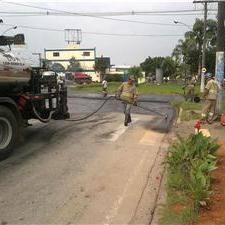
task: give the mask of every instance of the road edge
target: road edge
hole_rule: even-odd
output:
[[[128,224],[152,224],[153,219],[157,205],[158,198],[161,188],[161,186],[163,179],[165,171],[165,167],[164,160],[168,152],[169,146],[167,140],[168,137],[170,133],[169,133],[164,136],[164,138],[162,144],[159,149],[157,155],[155,159],[155,162],[152,168],[150,168],[148,176],[147,184],[144,189],[133,216],[129,222]],[[154,198],[152,198],[153,192],[154,194]]]

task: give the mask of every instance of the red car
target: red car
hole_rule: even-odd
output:
[[[76,83],[81,84],[86,83],[90,83],[92,82],[92,78],[91,76],[81,72],[73,72],[72,75],[73,78]]]

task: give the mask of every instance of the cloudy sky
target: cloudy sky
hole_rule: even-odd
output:
[[[0,27],[1,34],[8,28],[7,24],[17,25],[18,29],[7,32],[9,34],[24,33],[26,38],[27,48],[32,52],[43,52],[45,48],[58,48],[65,47],[64,34],[63,29],[81,29],[83,33],[83,37],[81,47],[88,48],[96,47],[97,55],[111,56],[111,64],[122,64],[137,65],[149,56],[165,56],[170,55],[177,42],[184,34],[189,29],[188,26],[192,26],[196,17],[203,18],[203,14],[199,11],[187,12],[179,12],[183,10],[202,10],[202,4],[194,4],[191,0],[181,1],[177,0],[171,1],[154,1],[104,0],[99,1],[93,0],[53,1],[31,1],[0,0],[0,15],[4,22]],[[176,13],[173,12],[156,15],[153,11],[180,11]],[[19,25],[40,28],[49,29],[52,31],[24,28]],[[126,15],[112,16],[112,13],[120,13],[124,11]],[[210,11],[210,17],[215,18],[215,11]],[[174,24],[174,19],[186,25],[178,24]],[[208,9],[216,9],[216,6],[211,4]],[[79,13],[92,16],[80,16],[76,14]],[[37,8],[27,7],[21,4],[38,7]],[[62,14],[60,15],[51,15],[52,12]],[[33,14],[23,15],[28,12]],[[22,13],[22,15],[14,14],[16,13]],[[47,16],[47,10],[50,14]],[[134,12],[132,16],[130,12]],[[7,12],[11,14],[4,14]],[[102,15],[103,12],[107,14]],[[54,29],[59,31],[53,31]]]

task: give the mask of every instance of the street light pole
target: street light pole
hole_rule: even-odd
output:
[[[203,93],[205,88],[205,72],[206,72],[205,68],[206,52],[206,36],[207,20],[207,2],[204,2],[204,30],[203,39],[202,56],[202,65],[201,69],[202,67],[201,76],[201,81],[200,92]]]
[[[225,45],[224,41],[225,37],[225,27],[224,23],[225,19],[225,2],[223,1],[224,2],[220,1],[222,2],[218,2],[218,22],[217,43],[216,62],[216,69],[215,73],[216,79],[217,80],[220,87],[219,92],[217,104],[217,112],[220,114],[222,111],[222,91],[221,87],[224,80],[224,63],[225,55],[224,57]]]
[[[186,27],[190,30],[192,30],[192,27],[180,21],[174,20],[174,23],[177,24],[181,24]]]

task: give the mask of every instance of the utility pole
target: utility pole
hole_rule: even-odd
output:
[[[205,88],[205,75],[206,69],[205,69],[206,53],[206,41],[207,43],[206,37],[207,21],[207,10],[208,12],[207,3],[212,1],[203,1],[199,0],[201,1],[194,1],[194,3],[203,3],[204,5],[204,22],[203,39],[202,54],[202,58],[201,75],[201,79],[200,92],[203,93]]]
[[[217,113],[219,113],[219,115],[222,111],[222,99],[223,101],[222,88],[221,88],[224,78],[224,64],[225,56],[224,58],[225,44],[225,24],[224,26],[225,18],[225,1],[219,1],[218,4],[218,18],[217,37],[217,43],[216,62],[216,69],[215,73],[216,79],[220,87],[218,99],[217,104]]]
[[[201,80],[201,84],[200,89],[201,93],[203,93],[205,88],[205,71],[206,73],[205,69],[206,53],[206,36],[207,20],[207,2],[205,2],[204,5],[204,27],[203,40],[202,57],[202,63]]]

